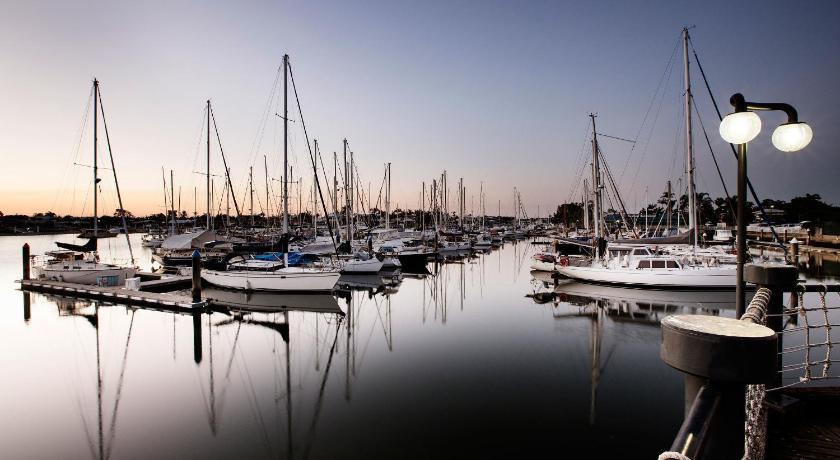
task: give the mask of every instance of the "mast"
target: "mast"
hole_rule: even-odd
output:
[[[210,167],[210,100],[208,99],[206,103],[207,121],[207,133],[206,156],[207,169],[206,174],[206,209],[207,213],[206,220],[206,226],[207,230],[211,230],[211,190]]]
[[[349,184],[347,156],[347,141],[345,137],[343,140],[343,151],[344,173],[345,201],[345,216],[347,228],[347,232],[346,234],[348,245],[352,240],[351,218],[350,203],[350,193],[348,185]]]
[[[334,152],[334,183],[332,200],[334,217],[338,231],[338,235],[340,238],[340,225],[338,211],[337,207],[338,199],[338,193],[337,170],[337,154],[338,153]]]
[[[318,143],[317,139],[314,139],[314,162],[315,166],[314,171],[313,196],[313,226],[314,236],[318,237],[317,236],[318,206],[318,192],[317,188],[319,187],[317,174],[318,156],[319,151],[318,148]]]
[[[171,233],[173,236],[176,232],[176,216],[174,204],[174,174],[173,170],[170,170],[170,193],[171,195],[170,200],[170,204],[172,216],[171,225]]]
[[[672,195],[671,186],[671,182],[669,179],[667,182],[667,197],[666,195],[667,201],[667,226],[669,232],[672,225],[672,201],[671,197]]]
[[[601,188],[598,150],[596,125],[595,120],[596,116],[594,113],[590,113],[592,124],[593,138],[592,142],[593,156],[592,164],[593,186],[594,198],[593,215],[593,219],[595,239],[595,251],[596,259],[600,258],[600,254],[598,240],[601,236],[602,231],[601,226]]]
[[[283,214],[282,233],[287,234],[289,230],[288,227],[288,178],[287,174],[288,170],[288,66],[289,56],[284,53],[283,60],[284,86],[283,104],[284,102],[283,130],[284,134],[283,145],[284,152],[283,163]]]
[[[270,217],[270,210],[271,210],[269,198],[270,197],[269,188],[270,188],[268,172],[267,163],[267,157],[268,156],[264,155],[264,160],[265,182],[266,206],[265,219],[266,217],[266,227],[270,226],[269,225]]]
[[[97,133],[98,117],[98,89],[99,83],[97,79],[94,79],[94,99],[93,103],[94,107],[93,134],[93,186],[94,190],[93,199],[93,232],[94,239],[98,237],[98,194],[97,194],[99,178],[98,177]]]
[[[254,215],[253,203],[254,198],[253,181],[253,165],[249,169],[249,177],[250,199],[250,205],[251,227],[253,228],[255,224]]]
[[[688,42],[689,39],[688,28],[683,28],[684,74],[684,100],[686,131],[687,171],[689,210],[689,216],[688,220],[689,230],[692,234],[694,248],[696,248],[698,237],[698,226],[696,220],[697,209],[696,208],[696,194],[694,176],[695,167],[694,160],[692,132],[691,111],[692,100],[689,69]]]
[[[583,183],[583,227],[588,233],[589,229],[589,183],[584,178]]]
[[[386,164],[386,197],[385,206],[386,210],[385,215],[385,228],[386,230],[390,229],[390,199],[391,183],[390,172],[391,164],[390,162]]]
[[[422,182],[421,203],[421,237],[424,241],[425,237],[425,191],[426,193],[425,185],[425,181]]]

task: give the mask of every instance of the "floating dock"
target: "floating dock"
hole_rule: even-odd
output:
[[[119,287],[96,286],[48,280],[21,280],[20,285],[23,290],[98,300],[130,305],[147,306],[163,309],[183,311],[197,311],[204,310],[209,306],[207,302],[194,303],[189,295],[131,290]]]

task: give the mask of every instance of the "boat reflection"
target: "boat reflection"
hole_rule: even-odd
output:
[[[208,287],[203,292],[206,299],[235,310],[241,310],[267,312],[300,311],[343,314],[334,295],[322,293],[316,294],[308,294],[276,293],[260,291],[246,292],[248,291],[222,289],[214,287]]]

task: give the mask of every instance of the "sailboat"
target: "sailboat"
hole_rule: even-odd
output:
[[[595,240],[594,257],[591,264],[572,264],[568,258],[561,258],[556,265],[558,272],[566,277],[581,281],[624,286],[651,288],[669,288],[734,289],[736,282],[735,265],[724,263],[713,255],[700,256],[697,252],[697,223],[695,206],[694,161],[692,146],[691,116],[692,104],[688,60],[688,30],[683,28],[682,35],[684,56],[685,110],[688,187],[690,212],[689,219],[690,239],[693,243],[692,254],[674,253],[664,254],[643,244],[656,244],[637,239],[635,245],[614,244],[609,246],[603,244],[605,233],[602,229],[601,212],[603,208],[601,193],[603,186],[600,174],[598,140],[594,114],[590,114],[593,134],[592,145],[593,150],[592,171],[594,190],[593,208]]]
[[[97,250],[97,242],[99,237],[98,218],[98,186],[100,179],[98,175],[97,135],[98,121],[98,111],[102,109],[104,122],[104,110],[101,103],[98,80],[94,79],[93,86],[93,227],[91,238],[83,245],[79,245],[59,242],[55,244],[63,249],[46,253],[48,257],[44,263],[34,267],[34,272],[38,278],[48,279],[87,285],[104,285],[115,286],[124,284],[126,279],[134,276],[136,271],[134,267],[125,267],[100,262]],[[117,182],[117,191],[121,211],[123,208],[119,188]],[[128,237],[124,213],[122,213],[123,223],[127,241]],[[111,155],[112,168],[116,183],[116,172],[113,166],[113,156]],[[106,139],[108,135],[106,122],[105,123]],[[129,240],[128,246],[131,253],[131,245]]]
[[[288,239],[289,235],[288,206],[288,182],[287,178],[288,168],[288,93],[289,56],[284,54],[283,61],[284,85],[284,173],[283,202],[284,212],[283,219],[284,249],[284,265],[279,268],[273,266],[266,270],[239,269],[235,266],[229,266],[227,270],[203,270],[201,274],[202,279],[217,286],[238,290],[257,291],[329,291],[333,289],[341,276],[339,271],[332,269],[326,269],[290,267],[288,261]]]

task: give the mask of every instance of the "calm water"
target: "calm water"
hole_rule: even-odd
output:
[[[380,278],[366,277],[352,279],[360,288],[341,296],[248,299],[318,311],[183,315],[32,294],[26,311],[24,296],[12,281],[20,277],[20,247],[26,240],[37,254],[72,236],[0,237],[0,350],[0,444],[3,458],[472,458],[533,456],[539,452],[561,457],[579,449],[590,449],[595,457],[654,458],[669,446],[682,420],[682,377],[659,360],[659,319],[669,312],[691,312],[731,315],[729,296],[692,294],[678,298],[572,284],[562,287],[558,299],[541,304],[525,295],[544,288],[529,273],[530,255],[540,247],[521,241],[470,260],[430,268],[436,275],[408,276],[377,289]],[[103,258],[128,259],[123,238],[101,241]],[[150,251],[139,247],[139,235],[133,235],[139,266],[149,268]]]

